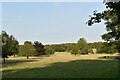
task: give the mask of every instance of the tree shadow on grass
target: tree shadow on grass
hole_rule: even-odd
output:
[[[101,59],[120,59],[120,56],[100,56],[102,57],[98,57]]]
[[[41,56],[37,57],[31,57],[28,59],[23,59],[25,60],[20,59],[16,60],[11,60],[8,58],[5,63],[2,63],[4,62],[0,63],[0,66],[2,64],[3,69],[4,68],[9,66],[13,66],[20,63],[29,62],[34,62],[45,58],[43,57],[39,57]]]
[[[4,63],[2,63],[2,68],[4,68],[9,66],[13,66],[21,63],[28,62],[33,62],[38,60],[33,59],[35,60],[29,59],[27,60],[6,60],[6,62]]]
[[[53,63],[50,65],[45,67],[31,68],[20,69],[12,70],[7,70],[3,71],[3,78],[116,78],[118,73],[118,64],[117,60],[73,60],[75,61],[65,62],[59,62]]]

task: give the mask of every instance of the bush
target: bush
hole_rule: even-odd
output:
[[[94,54],[93,50],[91,49],[87,51],[89,52],[88,53]]]
[[[46,49],[45,52],[45,54],[49,56],[50,55],[55,53],[55,51],[51,49]]]
[[[79,51],[81,50],[73,49],[71,52],[71,54],[75,54],[75,55],[81,52]]]

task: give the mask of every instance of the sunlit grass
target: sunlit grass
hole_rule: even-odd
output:
[[[49,57],[30,57],[30,59],[26,59],[26,57],[12,57],[7,60],[9,61],[2,65],[4,66],[3,67],[2,69],[3,71],[3,77],[6,78],[50,78],[54,77],[57,78],[61,77],[76,78],[74,77],[83,78],[87,78],[85,77],[92,78],[102,78],[102,77],[106,78],[117,77],[118,65],[118,64],[117,60],[109,59],[99,59],[98,57],[107,55],[108,57],[108,54],[104,54],[100,55],[101,54],[82,55],[77,55],[77,56],[69,54],[61,53],[56,53],[56,54]]]

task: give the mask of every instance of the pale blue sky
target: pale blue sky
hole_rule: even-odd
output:
[[[103,3],[101,2],[75,2],[51,2],[47,3],[39,2],[22,2],[14,3],[16,2],[12,2],[8,3],[3,3],[2,10],[3,14],[2,17],[3,22],[2,23],[3,27],[1,28],[10,34],[14,35],[18,40],[21,43],[19,44],[23,44],[25,42],[23,41],[29,40],[33,42],[37,40],[43,43],[44,44],[63,43],[77,42],[78,39],[82,37],[86,38],[88,42],[98,41],[102,41],[101,36],[105,31],[104,23],[96,24],[92,27],[88,27],[86,24],[86,22],[89,18],[89,14],[90,16],[93,12],[95,10],[101,11],[105,9],[105,7]]]

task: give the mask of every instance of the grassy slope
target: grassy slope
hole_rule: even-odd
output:
[[[93,57],[93,54],[90,58],[92,59],[87,60],[83,57],[88,57],[87,55],[83,56],[73,56],[69,54],[62,54],[56,55],[56,54],[50,57],[38,58],[32,59],[34,58],[27,60],[24,58],[23,57],[21,62],[21,58],[11,58],[11,62],[9,62],[3,65],[3,77],[6,78],[62,78],[60,77],[67,78],[108,78],[117,77],[118,68],[118,64],[117,60],[106,60],[96,59],[96,57]]]

